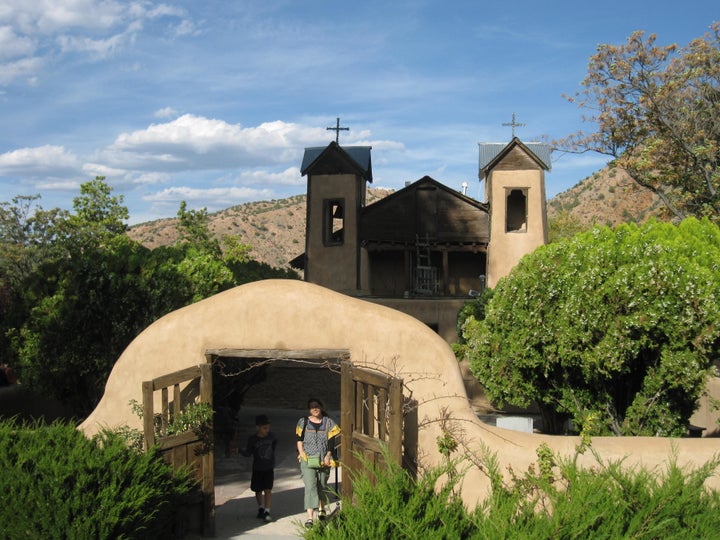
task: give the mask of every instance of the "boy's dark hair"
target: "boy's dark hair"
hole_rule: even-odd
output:
[[[255,418],[255,425],[257,426],[261,426],[271,424],[267,415],[261,414],[262,415],[257,415]]]
[[[320,399],[314,398],[310,398],[307,403],[307,405],[309,408],[312,403],[316,403],[321,407],[319,408],[324,409],[324,405],[322,401]]]

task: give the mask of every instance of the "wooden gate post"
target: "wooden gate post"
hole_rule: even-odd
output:
[[[343,497],[351,497],[351,487],[350,472],[354,467],[352,451],[352,434],[354,426],[354,385],[352,364],[348,361],[343,361],[341,365],[341,452],[340,458],[343,469],[343,479],[341,487],[341,493]]]

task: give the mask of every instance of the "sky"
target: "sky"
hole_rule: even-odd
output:
[[[336,137],[329,129],[340,119],[339,144],[372,146],[373,187],[398,189],[427,175],[458,191],[466,181],[469,195],[482,200],[482,188],[478,178],[478,143],[510,141],[512,114],[520,125],[513,132],[523,141],[554,141],[581,130],[593,131],[593,124],[582,120],[585,112],[562,96],[578,93],[598,44],[623,44],[635,29],[657,34],[658,44],[685,44],[707,32],[711,23],[720,19],[718,0],[566,2],[451,0],[366,0],[362,2],[306,0],[137,0],[0,0],[0,204],[20,195],[40,195],[40,207],[71,209],[81,184],[101,175],[130,210],[129,225],[176,216],[182,200],[189,208],[213,212],[251,201],[278,199],[306,193],[300,167],[305,147],[325,146]],[[568,189],[606,165],[603,155],[555,153],[545,187],[549,198]]]

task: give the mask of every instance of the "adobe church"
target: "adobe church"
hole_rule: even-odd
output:
[[[542,143],[524,143],[515,137],[508,143],[480,143],[478,177],[485,182],[485,202],[480,202],[427,176],[370,205],[366,205],[366,187],[372,181],[371,146],[340,146],[336,139],[326,147],[306,148],[300,173],[307,176],[306,251],[291,262],[292,267],[304,271],[304,280],[345,294],[387,306],[411,315],[430,326],[448,342],[457,341],[456,318],[462,305],[486,287],[492,287],[516,265],[521,257],[547,242],[545,172],[550,170],[550,146]]]

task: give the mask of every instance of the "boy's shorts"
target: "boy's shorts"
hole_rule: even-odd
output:
[[[270,490],[273,488],[274,478],[274,470],[259,471],[253,470],[252,473],[250,487],[253,492],[261,492],[266,490]]]

